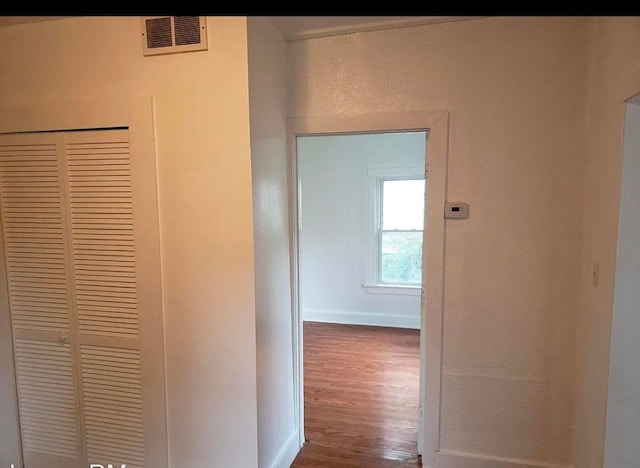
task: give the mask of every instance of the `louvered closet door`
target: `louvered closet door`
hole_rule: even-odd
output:
[[[0,181],[2,222],[10,307],[12,322],[21,434],[26,467],[78,468],[82,466],[82,448],[80,428],[74,331],[69,263],[69,251],[68,235],[65,219],[64,176],[55,133],[2,136],[0,140]]]
[[[131,159],[128,129],[10,135],[0,135],[0,183],[4,252],[7,266],[22,441],[26,468],[87,468],[90,464],[122,466],[129,468],[167,468],[166,425],[158,247],[155,205],[155,166],[140,164],[146,155],[140,150],[136,162]],[[141,329],[147,332],[146,341],[141,341]]]
[[[136,272],[136,260],[134,240],[131,169],[127,130],[68,132],[65,136],[66,169],[69,191],[69,207],[73,280],[73,300],[77,315],[82,412],[88,462],[96,464],[125,464],[129,468],[145,467],[144,427]]]

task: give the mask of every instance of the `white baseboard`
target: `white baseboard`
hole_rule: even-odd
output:
[[[361,325],[419,329],[420,327],[420,316],[408,315],[395,315],[375,313],[367,313],[351,311],[325,310],[304,308],[302,312],[302,317],[304,321]]]
[[[523,460],[484,456],[475,454],[442,451],[435,454],[435,464],[433,468],[572,468],[571,465],[563,465]]]
[[[301,448],[299,442],[299,437],[297,431],[293,431],[282,448],[275,460],[271,466],[271,468],[290,468],[299,452]]]

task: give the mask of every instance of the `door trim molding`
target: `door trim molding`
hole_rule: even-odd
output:
[[[435,468],[572,468],[571,465],[564,465],[542,462],[538,462],[506,458],[485,456],[476,454],[452,452],[439,452],[436,456],[436,461]]]
[[[420,388],[421,411],[419,422],[423,436],[418,442],[418,450],[422,455],[423,467],[433,467],[440,442],[440,429],[444,292],[444,263],[445,221],[443,212],[447,189],[447,169],[450,114],[444,110],[367,114],[340,117],[332,116],[300,117],[288,119],[287,139],[288,171],[290,192],[289,196],[291,255],[292,317],[294,360],[294,408],[300,447],[304,444],[304,400],[302,351],[303,347],[302,324],[299,290],[300,207],[299,203],[297,138],[301,136],[410,131],[428,131],[425,167],[428,173],[424,244],[423,298],[422,302],[420,343],[421,355]]]

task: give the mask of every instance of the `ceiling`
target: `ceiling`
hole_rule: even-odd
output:
[[[52,21],[61,19],[72,18],[69,16],[0,16],[0,27],[9,26],[20,24],[35,22]]]
[[[317,37],[350,33],[360,31],[366,31],[423,24],[437,23],[480,18],[476,16],[265,16],[280,31],[286,40],[296,40]],[[0,27],[28,23],[60,20],[74,17],[72,16],[0,16]]]
[[[286,40],[294,40],[364,31],[416,25],[447,22],[478,18],[477,16],[268,16],[267,19],[278,28]]]

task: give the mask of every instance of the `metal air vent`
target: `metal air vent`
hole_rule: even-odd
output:
[[[154,16],[154,17],[142,17],[142,32],[143,52],[144,56],[194,51],[207,50],[207,41],[206,18],[202,16]]]

